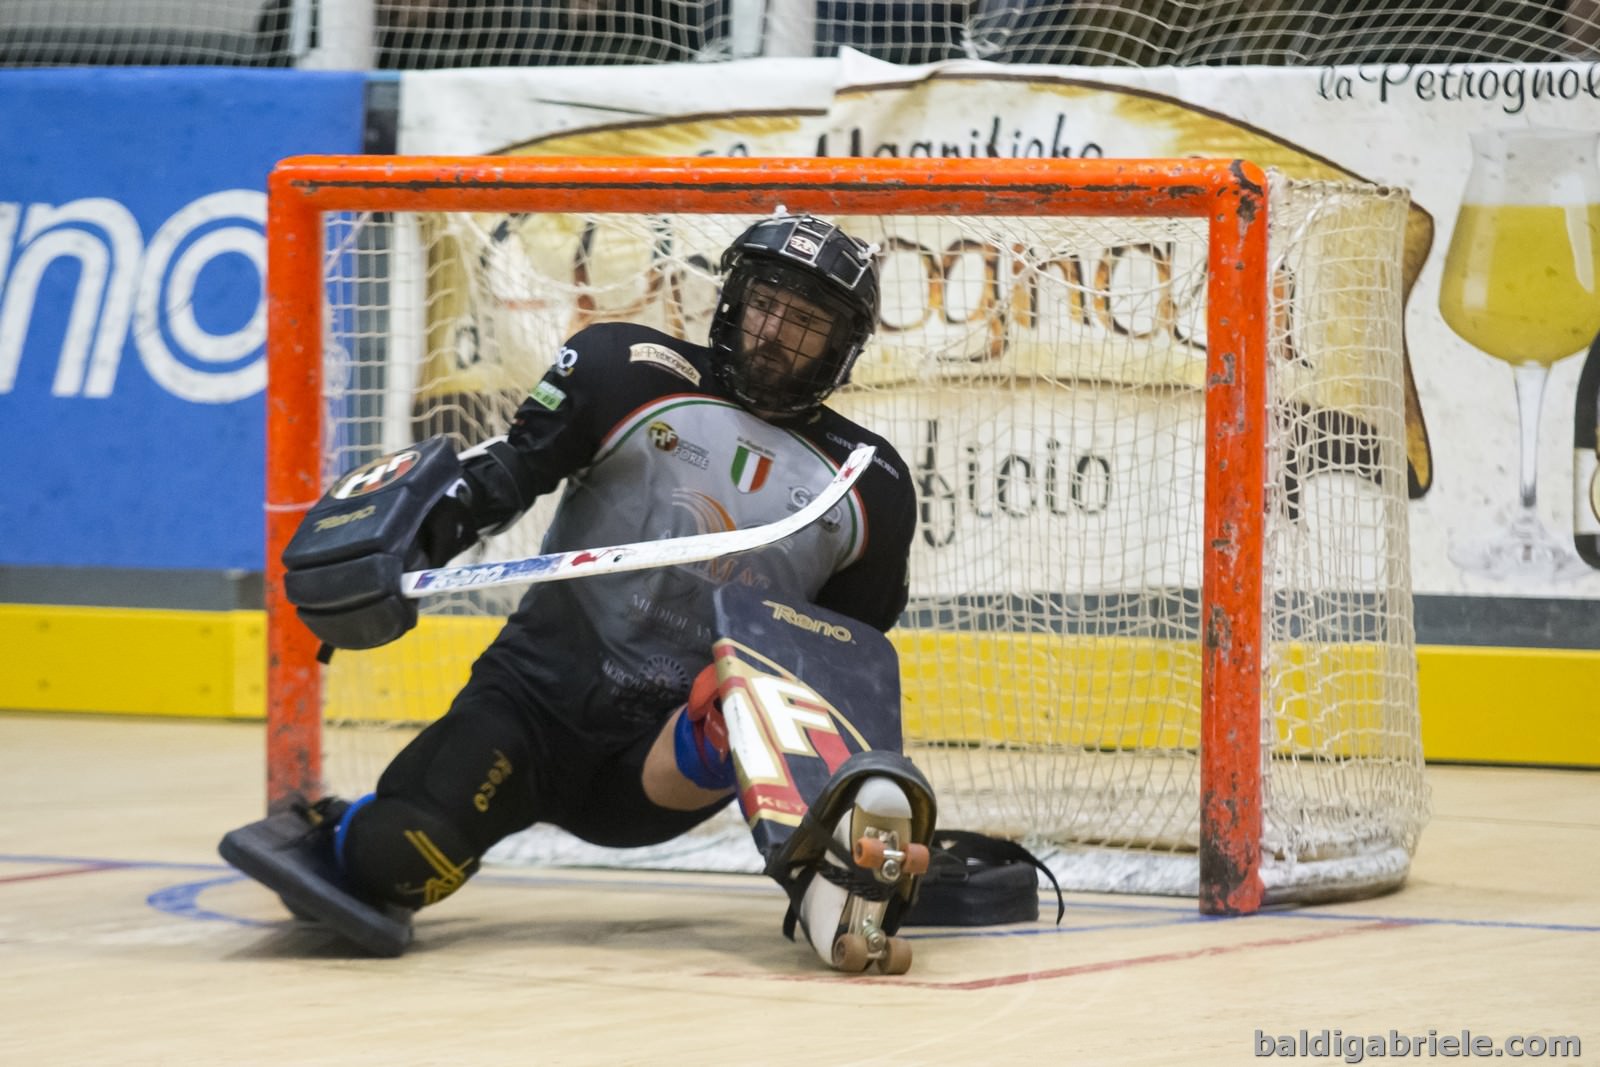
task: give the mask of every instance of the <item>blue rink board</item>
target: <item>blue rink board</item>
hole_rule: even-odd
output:
[[[8,476],[0,480],[0,565],[261,570],[263,561],[265,187],[275,161],[298,153],[362,151],[365,75],[359,73],[192,69],[74,69],[0,72],[0,280],[0,396],[0,449]]]

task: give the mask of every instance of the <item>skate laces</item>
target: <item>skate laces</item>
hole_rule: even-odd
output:
[[[818,866],[817,873],[827,881],[846,890],[850,894],[875,903],[888,900],[898,887],[898,880],[885,882],[879,880],[869,872],[853,865],[845,867],[825,863]]]
[[[893,896],[898,883],[880,883],[868,872],[851,864],[843,869],[831,863],[823,862],[810,865],[797,865],[789,871],[789,879],[785,886],[790,901],[782,925],[783,936],[792,941],[798,926],[801,903],[814,878],[819,876],[850,894],[874,903],[888,901],[892,913],[894,905]]]

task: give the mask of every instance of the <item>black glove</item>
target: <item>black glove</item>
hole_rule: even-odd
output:
[[[373,461],[343,476],[306,515],[281,557],[286,568],[284,591],[309,629],[328,646],[350,649],[371,648],[393,641],[417,625],[417,602],[400,595],[400,576],[407,571],[441,565],[474,543],[478,535],[471,525],[471,488],[456,454],[443,437],[437,437]]]

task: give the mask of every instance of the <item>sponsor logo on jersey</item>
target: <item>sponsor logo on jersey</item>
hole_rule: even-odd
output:
[[[666,695],[678,695],[687,696],[690,688],[691,676],[682,663],[671,657],[661,654],[650,656],[642,672],[643,680]]]
[[[330,494],[335,499],[346,499],[379,490],[401,478],[414,467],[421,455],[412,449],[379,458],[362,466],[344,476]]]
[[[356,510],[336,515],[328,516],[318,520],[314,525],[314,530],[320,532],[339,527],[371,517],[376,511],[376,505],[368,505]]]
[[[737,523],[724,505],[716,497],[694,490],[676,487],[672,494],[672,506],[688,512],[698,533],[722,532],[737,529]]]
[[[564,377],[570,376],[574,369],[580,353],[570,347],[563,346],[559,351],[553,364],[553,368],[559,374]]]
[[[763,600],[762,604],[770,609],[775,620],[780,621],[815,634],[822,634],[841,642],[849,642],[853,640],[851,632],[848,628],[806,615],[785,604],[769,600]]]
[[[714,631],[702,621],[684,612],[662,604],[638,592],[633,592],[630,597],[628,612],[630,619],[641,622],[657,632],[667,634],[680,644],[688,646],[698,644],[709,648],[715,637]]]
[[[765,485],[773,464],[774,456],[750,442],[740,439],[730,470],[730,475],[738,491],[747,494],[757,492]]]
[[[630,362],[653,364],[696,385],[701,383],[701,374],[688,359],[679,353],[663,346],[651,343],[637,343],[630,347]]]
[[[660,451],[673,452],[678,446],[680,439],[675,429],[668,423],[661,421],[652,422],[647,430],[651,443]]]
[[[548,382],[541,381],[531,393],[531,399],[547,409],[552,411],[557,410],[566,399],[566,393],[558,387]]]
[[[900,476],[899,472],[883,456],[883,451],[881,445],[873,457],[873,464],[898,480]],[[867,442],[853,442],[834,432],[828,431],[824,436],[829,440],[849,450],[853,450],[860,445]]]
[[[682,439],[671,425],[663,421],[658,420],[651,423],[647,429],[648,437],[654,447],[702,470],[708,469],[710,454],[707,450]]]

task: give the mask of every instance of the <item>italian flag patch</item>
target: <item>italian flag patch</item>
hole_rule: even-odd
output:
[[[736,488],[742,493],[752,493],[761,489],[766,482],[773,463],[773,457],[750,446],[741,443],[736,450],[730,473]]]

